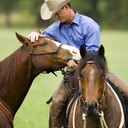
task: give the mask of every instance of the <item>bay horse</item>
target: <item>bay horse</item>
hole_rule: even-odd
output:
[[[106,74],[108,70],[107,67],[106,60],[104,55],[105,51],[103,46],[101,44],[101,46],[98,51],[99,52],[87,52],[83,45],[82,47],[81,45],[80,52],[82,58],[79,63],[77,73],[78,71],[79,91],[80,95],[77,97],[72,106],[71,109],[68,121],[68,128],[126,128],[123,109],[119,99],[117,95],[109,84],[106,79],[107,79]]]
[[[13,53],[5,59],[4,60],[0,62],[0,128],[13,128],[13,120],[15,115],[22,103],[35,77],[41,73],[45,71],[50,72],[54,71],[59,70],[66,66],[68,60],[72,59],[75,60],[79,60],[80,58],[79,51],[78,49],[78,53],[73,51],[76,51],[76,48],[62,44],[59,43],[46,37],[40,37],[38,41],[32,42],[29,41],[29,39],[17,33],[16,34],[16,35],[18,39],[23,45]]]

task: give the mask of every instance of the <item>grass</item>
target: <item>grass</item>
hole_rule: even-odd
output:
[[[41,74],[34,80],[32,85],[23,103],[17,113],[15,117],[14,124],[15,128],[24,128],[22,127],[29,128],[48,128],[49,107],[46,103],[46,102],[52,95],[56,89],[62,79],[62,75],[58,71],[57,73],[58,77],[53,76],[55,75],[49,74]],[[128,36],[128,31],[101,31],[101,44],[103,44],[105,48],[106,56],[108,62],[108,66],[111,71],[115,73],[122,78],[128,83],[128,77],[127,79],[128,73],[128,65],[127,67],[128,61],[128,41],[127,34]],[[18,29],[0,29],[0,60],[2,60],[13,52],[19,47],[22,45],[20,43],[15,36],[15,31],[24,36],[27,36],[31,31],[35,31],[35,29],[22,29],[16,28]]]
[[[128,64],[127,66],[128,60],[128,39],[127,34],[128,36],[128,31],[105,31],[101,32],[101,44],[103,44],[105,48],[106,58],[107,58],[108,66],[110,70],[118,75],[127,82],[128,82],[128,76],[127,78],[128,72]]]

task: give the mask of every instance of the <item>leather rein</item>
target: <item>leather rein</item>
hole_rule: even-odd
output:
[[[56,62],[60,71],[61,71],[64,76],[65,72],[63,68],[60,68],[60,66],[57,56],[59,50],[63,44],[60,44],[58,48],[57,46],[57,49],[55,51],[42,53],[35,53],[31,52],[29,48],[28,49],[27,45],[24,45],[24,47],[29,53],[33,60],[33,62],[36,68],[39,73],[46,74],[51,73],[47,71],[41,71],[39,67],[38,66],[38,65],[34,56],[44,55],[53,54],[54,54],[56,58]],[[57,78],[57,76],[54,71],[50,71],[56,76]]]

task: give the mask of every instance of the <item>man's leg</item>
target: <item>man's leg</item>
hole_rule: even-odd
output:
[[[118,87],[125,100],[127,107],[128,109],[128,84],[123,80],[119,77],[113,73],[109,71],[108,71],[107,75],[110,81]]]
[[[52,128],[61,128],[61,126],[62,120],[61,115],[64,109],[65,108],[69,98],[72,93],[73,90],[72,90],[66,86],[65,87],[65,82],[64,84],[63,80],[61,84],[53,96],[52,102],[51,104],[51,108],[50,112],[51,114]]]

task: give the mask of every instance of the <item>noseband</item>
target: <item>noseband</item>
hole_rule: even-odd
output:
[[[62,73],[63,75],[65,73],[64,69],[60,68],[60,66],[57,56],[59,50],[63,44],[60,44],[58,48],[57,46],[57,49],[55,51],[51,52],[39,53],[35,53],[31,52],[29,48],[28,49],[27,45],[24,45],[25,48],[29,53],[33,60],[33,62],[36,68],[39,73],[44,73],[42,74],[50,73],[47,71],[41,71],[39,67],[38,66],[38,65],[34,56],[45,55],[54,54],[56,58],[56,62],[58,66],[59,69]],[[53,72],[55,71],[51,71],[56,77],[57,75]]]

